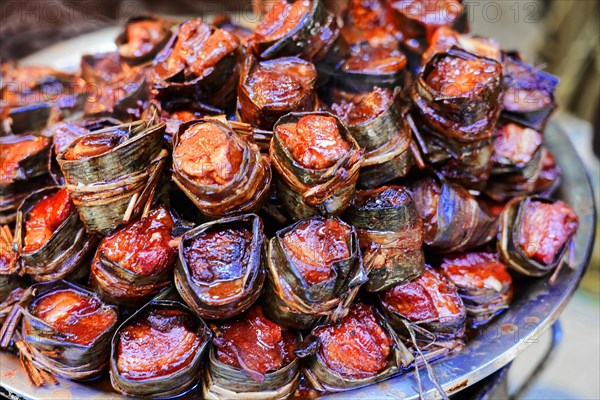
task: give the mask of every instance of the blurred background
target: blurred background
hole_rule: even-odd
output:
[[[596,0],[528,0],[468,1],[464,2],[468,10],[472,33],[496,38],[505,49],[517,49],[531,63],[561,78],[557,93],[559,109],[554,119],[567,133],[584,162],[595,190],[596,208],[600,202],[600,84],[600,42],[599,38],[600,2]],[[228,11],[241,12],[248,23],[253,23],[252,3],[233,0],[221,0],[214,2],[195,0],[170,1],[156,0],[1,0],[0,21],[0,61],[17,60],[51,45],[83,33],[118,24],[139,13],[150,12],[176,16],[207,14],[217,14]],[[597,239],[588,272],[578,291],[561,318],[564,334],[564,339],[553,360],[527,395],[527,399],[600,399],[600,247]],[[509,376],[510,385],[516,387],[549,345],[551,334],[547,333],[516,360]],[[597,238],[600,234],[597,223]]]

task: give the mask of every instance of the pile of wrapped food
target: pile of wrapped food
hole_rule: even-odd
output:
[[[566,261],[579,220],[568,204],[550,197],[560,180],[561,170],[543,144],[544,128],[556,105],[553,93],[558,79],[525,62],[518,53],[503,51],[493,39],[468,35],[464,6],[458,1],[383,0],[352,0],[335,10],[319,0],[278,0],[270,4],[253,30],[223,15],[209,23],[201,17],[178,23],[150,15],[130,19],[116,39],[117,52],[84,56],[76,76],[42,67],[2,66],[0,197],[0,320],[0,348],[18,353],[33,385],[52,384],[56,375],[81,382],[109,375],[114,390],[127,395],[165,398],[191,391],[207,399],[277,399],[346,390],[372,384],[462,349],[469,331],[484,325],[509,308],[518,276],[549,277]]]

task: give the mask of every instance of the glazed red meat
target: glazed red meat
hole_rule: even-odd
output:
[[[117,369],[125,378],[133,380],[143,380],[165,376],[180,371],[192,362],[202,344],[202,339],[199,333],[197,323],[190,314],[182,310],[170,309],[153,309],[147,314],[134,321],[120,331],[118,335],[117,362]]]
[[[440,267],[444,274],[454,283],[458,286],[481,289],[491,289],[500,292],[505,292],[512,284],[512,279],[505,265],[500,262],[496,254],[487,252],[472,252],[470,253],[463,253],[445,257]]]
[[[364,95],[346,96],[340,95],[339,98],[334,99],[334,103],[331,106],[332,111],[344,122],[349,125],[358,125],[369,121],[377,117],[391,106],[393,99],[393,94],[392,90],[384,88],[374,87],[372,91]]]
[[[320,346],[318,355],[324,364],[329,368],[347,379],[361,379],[374,376],[383,371],[386,367],[393,343],[388,335],[376,319],[373,307],[355,303],[350,309],[348,315],[335,325],[317,327],[312,334],[319,338]]]
[[[524,252],[530,257],[541,263],[548,265],[554,261],[557,255],[576,231],[578,227],[578,217],[570,207],[565,203],[561,201],[557,201],[553,203],[545,203],[537,201],[532,201],[527,203],[526,207],[524,211],[520,229],[519,243]]]
[[[34,251],[39,249],[49,240],[52,235],[71,214],[76,209],[66,188],[64,188],[51,195],[46,196],[41,200],[29,211],[26,226],[25,244],[22,251],[29,252]]]
[[[112,309],[102,304],[97,298],[73,289],[63,289],[46,293],[35,300],[32,305],[32,314],[57,330],[67,337],[70,342],[82,345],[89,345],[117,321],[117,313]]]
[[[234,140],[232,134],[211,123],[206,122],[193,125],[183,133],[173,155],[174,161],[184,173],[201,185],[221,185],[231,181],[239,170],[243,157],[243,149]]]
[[[460,34],[449,27],[443,26],[436,30],[432,38],[430,46],[424,54],[422,59],[424,63],[432,57],[435,53],[442,52],[446,52],[454,46],[457,46],[471,53],[484,57],[500,61],[502,57],[502,52],[499,44],[494,40],[489,38],[475,37]]]
[[[349,245],[350,228],[336,219],[313,218],[301,222],[293,229],[283,235],[281,239],[283,247],[289,258],[306,283],[310,285],[316,284],[332,278],[333,274],[332,263],[345,259],[350,256]]]
[[[442,319],[446,317],[453,317],[461,313],[463,306],[462,301],[458,295],[454,286],[435,270],[427,268],[421,276],[407,283],[398,285],[385,292],[382,296],[382,300],[385,307],[389,310],[397,313],[414,322],[432,319]]]
[[[508,123],[497,128],[494,137],[494,151],[492,159],[497,162],[504,159],[516,164],[525,164],[531,161],[534,155],[542,142],[542,134],[536,130],[513,123]]]
[[[108,134],[91,134],[83,137],[67,149],[63,156],[65,160],[78,160],[86,158],[89,158],[101,155],[116,147],[125,141],[126,137],[124,133]]]
[[[265,374],[276,371],[284,367],[294,360],[295,356],[293,352],[298,346],[298,336],[291,331],[285,329],[266,318],[259,306],[254,306],[242,316],[222,324],[217,328],[213,342],[216,348],[216,356],[217,360],[228,365],[245,370],[250,377],[258,381],[263,381]]]
[[[273,4],[271,8],[264,18],[256,28],[253,36],[251,40],[258,42],[273,41],[281,39],[295,28],[308,14],[311,8],[311,1],[307,0],[296,0],[294,1],[280,0]]]
[[[474,96],[482,89],[493,84],[494,81],[501,75],[502,71],[500,64],[492,65],[487,61],[479,59],[468,60],[463,58],[448,55],[440,59],[427,75],[425,78],[427,84],[434,90],[445,96],[452,97],[457,97],[469,95]]]
[[[10,143],[0,143],[0,166],[0,184],[9,184],[14,180],[20,167],[19,162],[21,162],[27,158],[34,155],[44,149],[49,143],[49,139],[45,137],[39,137],[29,136],[29,137]]]
[[[208,230],[197,236],[184,248],[184,255],[189,265],[193,280],[198,282],[208,284],[212,282],[224,280],[233,280],[241,278],[247,272],[252,240],[252,232],[243,228],[231,228],[222,230]]]
[[[163,205],[151,210],[145,218],[141,218],[133,222],[104,238],[99,245],[99,251],[110,261],[138,275],[146,276],[158,274],[170,268],[175,261],[176,249],[169,244],[174,224],[171,214]]]
[[[305,168],[314,169],[324,169],[330,167],[347,154],[350,148],[350,144],[341,137],[335,118],[327,116],[317,115],[308,115],[302,117],[295,123],[280,124],[276,127],[276,131],[286,147],[288,148],[296,162]]]
[[[127,42],[119,47],[119,53],[125,57],[143,57],[155,50],[156,46],[166,38],[164,37],[170,33],[168,32],[161,21],[151,20],[140,20],[128,24],[126,30]]]
[[[76,139],[89,133],[89,130],[83,127],[73,124],[65,122],[59,122],[54,131],[55,132],[53,138],[54,152],[56,155],[66,150],[69,145]]]
[[[405,68],[407,61],[406,56],[399,50],[391,46],[379,47],[375,47],[368,45],[364,45],[355,50],[344,62],[341,67],[342,71],[354,73],[373,74],[371,75],[384,74],[391,74],[399,72]]]
[[[428,28],[431,33],[439,26],[450,25],[455,21],[462,12],[464,7],[462,1],[456,0],[396,0],[391,2],[393,8],[397,10],[407,18],[418,21]]]

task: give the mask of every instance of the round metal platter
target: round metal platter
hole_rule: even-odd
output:
[[[433,371],[447,394],[453,394],[488,376],[510,362],[531,343],[536,343],[541,334],[557,319],[576,289],[587,267],[594,240],[595,226],[595,211],[593,193],[584,167],[568,138],[552,121],[545,131],[545,144],[553,153],[563,172],[561,185],[554,195],[570,205],[580,217],[580,223],[575,242],[575,253],[570,256],[570,268],[564,266],[553,285],[548,284],[548,277],[536,279],[522,279],[510,309],[487,325],[479,329],[469,338],[463,351],[432,363]],[[61,379],[58,386],[39,388],[31,386],[17,357],[11,353],[0,352],[0,384],[8,391],[24,398],[56,400],[71,399],[83,400],[118,399],[126,398],[113,392],[107,378],[90,384],[79,383]],[[21,61],[25,65],[45,65],[68,71],[76,71],[82,54],[115,50],[113,42],[119,28],[108,28],[99,31],[83,35],[48,48]],[[378,384],[347,392],[325,395],[322,399],[418,399],[418,388],[413,369]],[[421,368],[421,381],[427,398],[439,397],[425,371]],[[190,393],[180,399],[198,398],[198,393]]]

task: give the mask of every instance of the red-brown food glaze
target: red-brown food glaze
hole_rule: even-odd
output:
[[[398,11],[403,16],[407,19],[417,21],[425,27],[426,31],[426,36],[430,37],[433,32],[440,26],[451,25],[461,14],[464,8],[462,1],[456,0],[396,0],[391,2],[392,7]],[[406,23],[402,23],[401,28],[405,28]],[[411,33],[409,28],[406,33]]]
[[[487,252],[470,252],[457,254],[445,257],[440,266],[442,271],[452,282],[458,286],[467,288],[488,289],[494,290],[502,293],[508,290],[512,284],[512,279],[505,265],[500,262],[496,254]]]
[[[198,333],[198,322],[186,311],[174,309],[152,309],[147,313],[123,328],[118,334],[119,341],[117,351],[117,369],[122,376],[131,380],[144,380],[166,376],[177,372],[187,367],[195,357],[202,344],[202,338]]]
[[[541,165],[541,169],[539,177],[536,183],[536,192],[542,192],[550,188],[560,179],[561,171],[560,167],[556,162],[553,155],[550,151],[545,148],[542,148]]]
[[[373,75],[386,74],[393,74],[401,71],[406,67],[407,59],[403,52],[392,46],[375,47],[368,45],[364,45],[357,48],[344,62],[341,67],[342,72],[356,73]]]
[[[239,279],[246,273],[251,252],[252,232],[242,227],[236,227],[221,230],[217,229],[208,230],[195,237],[184,249],[184,256],[188,264],[193,280],[200,283],[209,284],[218,281],[229,281]]]
[[[484,57],[500,61],[502,57],[502,52],[499,44],[494,40],[489,38],[477,37],[462,35],[447,26],[443,26],[436,30],[432,37],[430,46],[421,58],[425,64],[434,54],[450,50],[453,46],[457,46],[471,53]]]
[[[507,160],[516,164],[525,164],[531,161],[542,142],[542,134],[538,131],[513,123],[508,123],[501,126],[497,127],[494,136],[493,148],[494,152],[492,158],[493,161],[499,162],[503,160]]]
[[[561,201],[557,201],[553,203],[546,203],[538,201],[529,201],[523,211],[520,229],[519,244],[528,257],[546,265],[551,264],[563,247],[576,231],[578,227],[578,218],[574,211],[565,203]]]
[[[254,31],[251,41],[258,42],[263,42],[279,40],[289,33],[307,17],[312,7],[312,2],[308,0],[296,0],[294,1],[280,0],[275,2],[267,14]]]
[[[330,167],[347,154],[350,149],[350,145],[341,135],[335,118],[321,115],[308,115],[302,117],[295,123],[289,123],[278,125],[276,131],[286,147],[289,149],[295,161],[303,167],[316,170]]]
[[[46,196],[32,207],[27,216],[25,235],[23,251],[28,252],[34,251],[39,249],[49,240],[52,235],[71,214],[76,209],[66,188],[62,188],[55,193],[51,195]]]
[[[344,19],[344,25],[340,33],[349,44],[353,44],[366,41],[372,46],[380,47],[381,46],[398,44],[398,40],[401,36],[396,27],[392,16],[387,7],[386,1],[378,0],[350,0],[343,15]]]
[[[156,50],[156,46],[161,43],[170,32],[161,21],[151,20],[141,20],[129,23],[126,28],[126,32],[127,42],[119,46],[119,52],[121,56],[128,57],[144,57]]]
[[[67,338],[70,342],[82,345],[90,344],[116,322],[117,315],[114,309],[108,307],[95,297],[69,288],[46,293],[35,300],[31,306],[32,314],[54,328]]]
[[[457,97],[469,95],[476,96],[479,91],[484,88],[492,85],[498,79],[502,72],[501,64],[492,65],[488,61],[480,59],[466,59],[449,55],[441,58],[429,72],[425,78],[426,83],[435,91],[449,97]]]
[[[147,276],[159,274],[168,269],[173,265],[176,255],[176,249],[169,244],[174,224],[171,214],[164,206],[158,206],[150,211],[146,217],[138,219],[101,240],[99,250],[103,256],[114,263],[138,275]]]
[[[20,167],[19,163],[39,152],[49,145],[50,139],[43,137],[34,137],[32,136],[23,140],[15,141],[11,143],[0,143],[0,184],[9,184],[14,180]]]
[[[118,146],[126,140],[126,136],[124,133],[120,134],[114,133],[116,134],[101,134],[103,135],[91,134],[83,137],[65,151],[63,155],[65,160],[78,160],[98,156],[103,154]]]
[[[421,276],[407,283],[398,285],[383,293],[381,297],[384,306],[390,311],[398,313],[413,322],[434,319],[438,319],[442,320],[445,318],[454,317],[462,313],[464,307],[462,301],[457,293],[455,286],[449,282],[438,272],[433,269],[428,267]]]
[[[350,254],[349,245],[350,227],[336,219],[313,218],[301,222],[290,231],[283,234],[281,238],[282,245],[290,261],[308,285],[314,285],[332,278],[334,272],[332,266],[334,262],[349,258]]]
[[[331,106],[332,111],[345,123],[349,125],[356,125],[364,123],[373,119],[380,115],[391,106],[393,99],[393,94],[392,90],[375,86],[372,91],[366,94],[350,96],[342,94],[333,93],[334,101]]]
[[[393,343],[388,335],[376,319],[373,307],[358,303],[351,306],[348,315],[335,325],[317,327],[312,333],[319,339],[320,345],[318,356],[327,367],[347,379],[361,379],[375,376],[386,368]]]
[[[295,359],[294,351],[298,345],[298,337],[295,333],[280,326],[265,317],[260,306],[254,306],[240,317],[220,325],[215,331],[213,342],[216,348],[216,359],[225,364],[245,370],[250,377],[258,381],[263,381],[265,374],[276,371],[284,367]]]
[[[183,172],[191,179],[201,185],[221,185],[230,182],[239,170],[243,157],[243,148],[234,140],[232,132],[228,132],[216,125],[208,122],[191,125],[182,135],[173,155],[174,161]]]
[[[437,233],[438,217],[438,206],[442,189],[440,185],[432,178],[427,178],[418,185],[413,188],[413,197],[415,201],[419,215],[423,222],[424,230],[424,241],[427,243],[432,243]]]
[[[0,275],[4,275],[11,274],[15,272],[16,263],[17,259],[17,253],[12,251],[12,243],[8,243],[0,238]]]
[[[91,132],[84,127],[63,121],[64,122],[59,122],[54,130],[53,141],[53,146],[54,154],[57,155],[62,152],[66,150],[69,145],[76,139]]]

